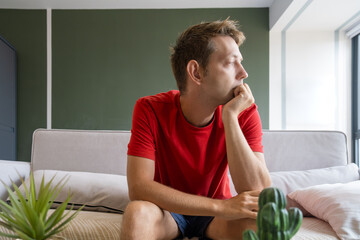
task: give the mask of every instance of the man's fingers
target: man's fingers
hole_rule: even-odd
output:
[[[239,95],[241,91],[242,90],[238,87],[236,87],[234,91],[234,95],[235,97]]]
[[[252,91],[251,90],[248,84],[246,83],[244,83],[244,86],[247,91],[249,94],[249,95],[253,97]]]
[[[250,197],[248,198],[247,199],[246,208],[250,209],[251,210],[258,210],[258,197]]]
[[[249,208],[250,206],[250,210],[254,211],[258,211],[259,209],[257,201],[256,203],[255,203],[250,204]]]
[[[253,202],[257,202],[259,198],[257,195],[248,195],[246,198],[247,200]]]
[[[247,94],[248,96],[248,91],[246,89],[243,85],[242,83],[241,85],[240,85],[234,89],[234,96],[237,97],[244,98]]]
[[[255,219],[257,218],[257,214],[259,213],[252,211],[247,211],[246,214],[248,218]]]
[[[261,191],[262,190],[251,190],[253,191],[248,191],[242,192],[236,196],[230,199],[224,201],[226,202],[229,207],[229,209],[234,209],[229,212],[231,217],[231,213],[234,214],[231,218],[235,219],[240,218],[249,218],[256,219],[259,208],[258,203],[259,197],[258,197]]]
[[[245,83],[241,84],[240,83],[239,87],[241,90],[242,91],[246,92],[247,90],[244,84]]]
[[[259,196],[262,190],[254,190],[250,191],[246,191],[247,194],[251,196]]]
[[[247,83],[243,83],[244,87],[247,91],[251,92],[251,90],[248,84]]]
[[[234,95],[235,97],[240,95],[241,97],[245,97],[243,96],[248,95],[252,97],[253,96],[250,88],[248,84],[246,83],[242,83],[244,84],[241,84],[237,87],[236,87],[234,91]]]

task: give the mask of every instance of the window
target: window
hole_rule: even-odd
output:
[[[359,164],[360,141],[360,83],[360,33],[358,35],[352,38],[352,97],[352,124],[353,150],[354,148],[353,155],[353,160],[358,166]]]

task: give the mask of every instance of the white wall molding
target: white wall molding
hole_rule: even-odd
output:
[[[344,26],[350,23],[351,25],[345,30],[346,34],[349,38],[353,38],[354,37],[360,33],[360,11],[359,11],[346,22],[341,26],[338,28],[346,27]]]
[[[47,22],[47,129],[51,129],[52,127],[52,9],[48,9],[46,10]]]
[[[284,13],[290,5],[294,0],[275,0],[269,9],[269,29],[271,30],[273,27]]]
[[[250,7],[248,8],[256,7],[254,8],[270,7],[274,0],[225,0],[221,1],[207,0],[196,0],[198,1],[190,0],[175,1],[163,0],[139,0],[135,1],[133,0],[15,0],[0,0],[0,8],[19,9],[177,9],[200,8],[237,8]]]

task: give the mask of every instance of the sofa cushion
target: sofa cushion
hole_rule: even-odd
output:
[[[75,209],[85,204],[84,210],[121,213],[123,212],[129,201],[127,182],[126,176],[109,174],[82,172],[75,172],[52,170],[38,170],[34,172],[35,185],[37,190],[40,188],[40,184],[44,174],[45,183],[54,177],[52,184],[54,187],[62,179],[66,179],[66,183],[55,200],[54,203],[54,208],[65,201],[70,191],[72,195],[70,203],[74,204]],[[29,178],[24,182],[28,187],[30,182]],[[22,185],[19,189],[23,189]]]
[[[339,166],[326,168],[298,171],[271,172],[272,186],[276,187],[282,190],[284,193],[286,195],[296,190],[311,186],[322,184],[341,183],[345,183],[357,180],[359,180],[359,176],[358,169],[357,165],[352,163],[344,166]],[[291,199],[287,198],[288,202],[288,207],[296,207],[300,208],[303,212],[306,217],[310,215],[306,210],[301,208],[301,206]]]
[[[327,184],[314,186],[303,189],[301,189],[289,194],[290,198],[296,201],[304,207],[308,211],[315,216],[329,223],[340,238],[350,240],[360,239],[360,181],[355,181],[347,183]]]
[[[0,183],[0,199],[5,201],[8,197],[8,194],[7,189],[1,184],[5,184],[7,186],[11,186],[13,181],[13,183],[18,187],[21,183],[21,178],[24,179],[28,177],[29,176],[30,168],[30,163],[28,162],[14,161],[9,161],[1,160],[0,163],[0,179],[3,183]]]

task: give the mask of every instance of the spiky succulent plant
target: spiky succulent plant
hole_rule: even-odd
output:
[[[23,191],[22,192],[13,181],[12,186],[15,192],[9,187],[3,183],[7,189],[9,196],[9,205],[7,202],[0,200],[0,225],[9,230],[12,233],[0,232],[0,236],[28,240],[40,240],[47,239],[63,230],[68,223],[75,217],[82,208],[74,212],[71,211],[65,212],[71,197],[70,191],[66,200],[49,215],[49,211],[54,201],[65,184],[67,179],[62,179],[52,188],[53,177],[49,182],[45,183],[43,175],[39,189],[37,191],[33,174],[31,172],[30,177],[30,187],[26,186],[23,179],[22,180]]]

